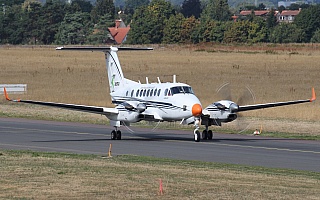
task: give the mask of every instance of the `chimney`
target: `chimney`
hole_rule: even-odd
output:
[[[120,20],[115,20],[115,28],[119,28],[121,22],[122,22],[121,18]]]

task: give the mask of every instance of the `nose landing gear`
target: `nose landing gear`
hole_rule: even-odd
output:
[[[111,139],[114,140],[121,140],[121,132],[119,129],[118,131],[116,126],[115,128],[116,129],[112,131],[111,134]]]

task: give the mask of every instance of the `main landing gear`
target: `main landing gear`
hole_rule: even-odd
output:
[[[213,136],[213,134],[212,130],[203,130],[202,135],[202,139],[205,140],[212,140]]]
[[[112,131],[111,134],[111,139],[114,140],[121,140],[121,132],[119,129],[118,131],[116,126],[116,129]]]
[[[194,141],[196,142],[200,142],[200,137],[203,140],[212,140],[213,138],[213,134],[212,130],[203,130],[202,134],[201,135],[199,130],[194,130]]]

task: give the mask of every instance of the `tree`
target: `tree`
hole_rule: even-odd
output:
[[[270,36],[270,41],[274,43],[296,43],[303,42],[304,36],[305,38],[305,33],[294,24],[292,23],[281,23],[275,27]]]
[[[192,16],[188,18],[185,18],[181,26],[180,35],[180,41],[183,43],[191,43],[193,42],[193,38],[194,33],[197,28],[199,24],[199,20],[194,17],[196,16]]]
[[[302,41],[307,42],[309,42],[311,38],[315,32],[320,26],[320,5],[313,5],[308,8],[300,10],[302,11],[295,17],[295,19],[293,23],[297,25],[297,27],[303,30],[305,34],[306,38]]]
[[[275,13],[275,9],[274,11],[273,7],[267,15],[267,19],[266,20],[267,24],[266,25],[268,29],[271,29],[277,25],[277,19]]]
[[[115,11],[115,7],[113,1],[114,0],[97,0],[96,3],[96,4],[93,8],[91,12],[91,18],[94,24],[98,23],[99,22],[99,18],[106,15],[111,15],[113,19],[114,17]]]
[[[90,13],[93,7],[93,5],[89,2],[85,0],[72,0],[71,6],[77,6],[79,7],[81,12],[85,12]]]
[[[317,29],[317,32],[316,30],[311,39],[312,44],[313,43],[320,43],[320,29]]]
[[[288,7],[288,10],[299,10],[300,6],[299,4],[293,3]]]
[[[265,10],[266,8],[266,6],[262,3],[260,3],[257,8],[257,10]]]
[[[14,5],[20,5],[26,0],[0,0],[0,5],[4,5],[8,7],[10,7]]]
[[[60,26],[57,34],[56,35],[56,39],[55,43],[60,44],[83,44],[86,42],[86,38],[88,35],[91,29],[92,25],[90,22],[90,17],[89,13],[77,12],[76,13],[70,14],[66,14]]]
[[[231,16],[231,12],[230,12],[227,0],[209,0],[206,7],[202,13],[201,18],[204,19],[211,19],[219,21],[227,21],[229,20]]]
[[[261,18],[257,17],[256,17],[252,23],[251,22],[250,27],[248,31],[248,42],[252,43],[265,42],[267,41],[269,31],[268,33],[268,29],[265,20]]]
[[[279,7],[278,8],[279,13],[280,13],[284,10],[287,9],[282,5]]]
[[[21,44],[25,42],[25,35],[26,17],[21,6],[22,5],[14,5],[12,6],[7,8],[5,13],[3,13],[3,17],[2,24],[3,28],[1,37],[2,43],[17,44]]]
[[[146,6],[149,5],[150,1],[149,3],[149,0],[125,0],[125,10],[127,10],[131,12],[133,14],[135,9],[136,9],[142,6]]]
[[[193,16],[196,18],[199,18],[202,11],[201,6],[201,1],[199,0],[184,0],[183,5],[182,3],[181,13],[187,18]]]
[[[39,20],[41,17],[41,13],[42,7],[40,3],[36,2],[31,2],[25,9],[25,10],[27,17],[26,29],[26,33],[28,40],[29,43],[37,44],[39,39],[41,35],[41,25],[39,21]]]
[[[110,14],[106,14],[100,18],[98,23],[94,25],[94,31],[90,34],[88,38],[88,42],[91,44],[104,44],[108,42],[108,39],[109,41],[111,37],[108,27],[114,26],[114,18]]]
[[[128,35],[128,42],[134,44],[158,43],[161,43],[163,38],[163,32],[165,25],[166,20],[170,18],[170,16],[174,14],[174,11],[171,3],[164,0],[154,0],[147,6],[143,6],[138,8],[135,12],[133,16],[132,22],[130,26],[131,27],[130,31]]]
[[[120,15],[122,20],[126,22],[126,23],[130,23],[132,19],[132,17],[136,9],[142,6],[148,6],[150,2],[149,0],[125,0],[124,12]]]
[[[229,43],[244,43],[248,41],[248,37],[250,28],[252,22],[245,20],[243,21],[238,21],[233,23],[231,27],[227,30],[225,32],[224,38],[224,42]]]
[[[182,29],[182,25],[185,18],[184,17],[180,12],[179,14],[175,16],[173,14],[167,21],[166,19],[165,27],[163,31],[163,43],[177,43],[181,42],[181,37],[180,32]]]
[[[41,31],[40,39],[43,44],[51,44],[53,43],[55,39],[55,35],[58,31],[61,22],[63,21],[65,13],[65,6],[66,4],[61,2],[60,0],[47,0],[45,5],[43,6],[40,19],[39,20]]]

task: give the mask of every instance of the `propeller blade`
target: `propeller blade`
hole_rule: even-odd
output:
[[[244,90],[243,89],[242,93],[238,99],[237,102],[238,105],[247,105],[254,104],[255,102],[255,97],[252,90],[247,86],[246,86]]]
[[[231,90],[230,85],[230,83],[226,82],[228,83],[225,83],[219,87],[216,91],[217,93],[221,98],[221,99],[226,100],[232,100]]]
[[[240,133],[248,129],[250,124],[246,118],[246,117],[239,113],[237,113],[238,110],[238,105],[250,105],[255,103],[255,97],[253,92],[247,85],[243,90],[241,94],[235,95],[238,96],[237,101],[235,101],[236,104],[231,105],[230,110],[232,112],[237,114],[236,125],[235,129]],[[232,85],[229,82],[222,84],[216,91],[219,96],[224,100],[227,100],[234,101],[233,98],[234,94],[232,94],[233,89],[232,91],[231,89]],[[215,105],[219,108],[217,109],[223,110],[223,106]]]

